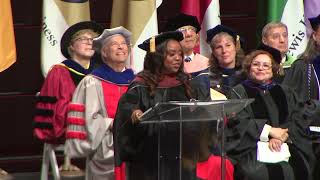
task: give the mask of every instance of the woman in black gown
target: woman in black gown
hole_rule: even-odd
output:
[[[225,26],[221,25],[217,25],[217,26],[207,31],[207,43],[210,45],[212,53],[209,61],[210,65],[209,69],[210,71],[209,76],[210,74],[210,87],[219,92],[225,94],[234,86],[241,82],[245,77],[241,70],[241,64],[244,58],[244,53],[240,45],[240,37],[236,32],[229,28]]]
[[[312,173],[311,173],[315,158],[313,154],[311,141],[306,137],[306,130],[310,121],[319,115],[319,107],[315,101],[311,101],[307,104],[300,103],[294,92],[287,87],[282,85],[276,84],[273,79],[279,71],[279,64],[280,60],[275,61],[272,55],[265,51],[261,50],[257,50],[247,55],[243,65],[244,71],[248,74],[248,79],[234,87],[234,91],[230,91],[229,97],[237,99],[242,98],[255,98],[254,102],[231,119],[228,122],[226,133],[226,149],[228,156],[232,159],[235,166],[235,175],[236,179],[259,180],[278,179],[289,180],[312,179]],[[267,161],[258,159],[257,147],[258,142],[261,144],[266,144],[266,149],[275,152],[283,151],[287,145],[291,156],[288,160],[286,156],[282,159],[277,159],[271,163]],[[262,158],[265,153],[259,154]],[[272,156],[267,157],[270,160]]]
[[[118,111],[116,115],[114,132],[116,165],[125,160],[126,166],[127,178],[131,180],[156,180],[158,177],[158,132],[160,129],[156,124],[142,124],[138,122],[143,112],[154,106],[159,102],[178,101],[189,101],[193,98],[198,99],[206,99],[200,95],[192,95],[191,89],[189,85],[189,76],[183,72],[183,52],[179,43],[183,38],[182,32],[167,32],[156,36],[155,41],[156,47],[155,52],[149,52],[150,39],[141,44],[139,47],[147,51],[144,64],[144,70],[138,74],[129,87],[127,92],[119,101]],[[164,124],[165,128],[161,128],[161,155],[162,157],[160,165],[162,180],[178,179],[179,175],[177,170],[179,162],[179,145],[179,135],[178,124],[172,124],[168,125]]]

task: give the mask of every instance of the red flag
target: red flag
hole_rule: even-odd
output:
[[[192,15],[197,17],[200,24],[201,24],[200,39],[200,53],[208,57],[210,56],[210,49],[206,42],[206,32],[207,30],[212,28],[221,23],[220,18],[219,1],[217,0],[181,0],[181,12],[187,14]],[[199,47],[194,51],[199,52]]]

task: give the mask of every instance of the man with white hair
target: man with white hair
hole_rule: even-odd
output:
[[[93,46],[96,50],[100,52],[103,64],[80,82],[74,93],[72,101],[69,106],[68,121],[68,125],[66,135],[66,153],[72,157],[87,157],[86,164],[86,180],[111,180],[115,178],[114,167],[114,153],[112,132],[113,122],[120,96],[126,92],[129,84],[134,77],[133,70],[125,68],[130,52],[130,43],[131,33],[126,29],[121,27],[110,29],[105,29],[98,38],[94,39]]]

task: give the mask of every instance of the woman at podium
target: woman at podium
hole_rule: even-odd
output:
[[[319,109],[315,102],[311,101],[307,104],[300,103],[296,97],[295,93],[285,86],[275,83],[273,79],[279,71],[279,67],[280,58],[275,58],[280,52],[274,49],[267,49],[263,50],[257,50],[247,55],[243,63],[244,70],[248,76],[247,80],[234,87],[234,91],[230,91],[229,97],[234,99],[249,98],[253,98],[256,100],[228,121],[226,133],[226,147],[227,155],[232,159],[235,166],[235,179],[258,180],[278,179],[289,180],[312,179],[312,169],[315,158],[313,154],[311,141],[306,137],[308,125],[313,118],[319,116]]]
[[[190,76],[183,71],[183,54],[181,46],[179,42],[183,39],[183,33],[176,31],[172,32],[165,32],[143,42],[139,47],[147,52],[144,61],[144,70],[138,74],[129,87],[128,91],[120,99],[114,125],[114,142],[116,166],[121,166],[125,161],[127,172],[126,176],[131,180],[157,180],[158,178],[162,180],[176,180],[180,178],[186,180],[193,179],[197,179],[195,171],[195,165],[198,159],[189,160],[185,159],[182,160],[182,176],[180,177],[179,167],[180,163],[179,140],[179,123],[158,124],[156,123],[145,124],[141,121],[150,108],[154,107],[157,103],[173,101],[189,101],[193,99],[204,100],[209,98],[201,94],[196,94],[196,92],[204,92],[198,89],[191,89],[189,82]],[[160,151],[158,151],[158,142],[161,142]],[[172,116],[178,116],[174,112]],[[159,138],[159,132],[162,132]],[[160,156],[161,160],[157,161]]]

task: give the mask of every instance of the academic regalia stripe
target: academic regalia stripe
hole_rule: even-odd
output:
[[[68,117],[67,120],[67,124],[70,125],[77,125],[84,126],[85,124],[85,120],[82,118],[72,117]]]
[[[34,130],[35,128],[44,129],[53,129],[53,127],[52,123],[44,122],[34,122],[33,124]]]
[[[74,104],[72,103],[68,105],[68,112],[73,111],[84,112],[85,108],[86,107],[82,104]]]
[[[78,139],[83,140],[87,139],[87,134],[85,132],[73,131],[67,131],[66,134],[66,138],[69,139]]]
[[[53,110],[47,109],[36,108],[35,111],[35,116],[41,116],[48,117],[52,117],[54,113],[53,114]]]
[[[57,102],[57,98],[54,96],[36,96],[36,102],[47,103],[48,103],[52,104]]]

